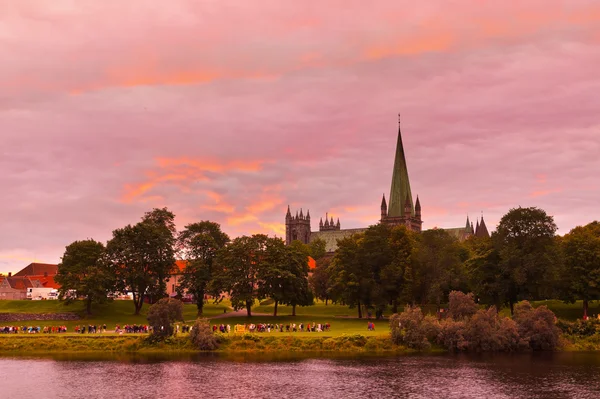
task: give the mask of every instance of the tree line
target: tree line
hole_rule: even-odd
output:
[[[275,304],[275,316],[279,304],[291,305],[295,311],[296,306],[305,306],[313,303],[312,291],[308,284],[308,257],[312,248],[297,242],[287,247],[281,239],[261,234],[239,237],[232,240],[221,229],[219,224],[207,220],[187,225],[182,231],[177,232],[175,226],[175,215],[165,208],[148,211],[139,223],[114,230],[111,239],[105,244],[91,239],[76,241],[67,246],[58,269],[56,280],[60,285],[60,297],[69,301],[84,297],[87,312],[91,313],[93,303],[105,302],[112,294],[128,292],[132,294],[135,314],[139,314],[145,301],[154,302],[167,296],[166,284],[171,275],[180,273],[176,265],[177,260],[184,260],[185,267],[177,288],[178,295],[191,294],[197,302],[198,315],[202,315],[205,296],[212,296],[217,302],[227,293],[235,310],[245,308],[250,317],[252,306],[257,299],[271,298]]]
[[[373,309],[379,316],[390,306],[393,313],[397,313],[399,305],[414,305],[435,304],[439,309],[442,304],[447,303],[450,291],[472,292],[479,303],[500,308],[507,305],[514,314],[514,305],[521,300],[561,299],[566,302],[583,301],[583,316],[587,318],[589,301],[600,299],[600,225],[597,221],[573,229],[565,236],[558,236],[555,221],[543,210],[535,207],[525,208],[513,208],[503,216],[491,237],[471,237],[461,242],[443,229],[433,229],[416,234],[401,226],[391,228],[382,224],[369,227],[364,233],[341,239],[333,257],[317,260],[317,267],[310,279],[316,297],[325,301],[336,300],[358,309],[358,316],[362,317],[362,308]]]
[[[439,308],[447,302],[451,291],[471,292],[479,304],[510,307],[512,313],[518,301],[558,298],[568,302],[583,300],[584,317],[587,316],[589,301],[600,299],[600,223],[594,222],[574,229],[564,236],[558,236],[555,221],[541,209],[518,207],[505,214],[491,237],[473,237],[460,241],[443,229],[433,229],[416,234],[401,226],[373,225],[363,232],[340,240],[334,254],[326,253],[324,240],[316,240],[307,245],[297,241],[288,246],[279,238],[258,234],[230,239],[215,222],[204,221],[188,224],[180,233],[175,229],[175,215],[165,208],[148,211],[138,223],[114,230],[111,239],[105,244],[90,239],[74,242],[66,247],[56,280],[61,285],[60,294],[63,299],[85,298],[88,313],[93,303],[103,302],[114,292],[132,292],[136,315],[145,301],[154,302],[166,296],[166,282],[175,270],[176,260],[185,260],[185,267],[177,288],[179,294],[192,294],[196,301],[199,315],[203,312],[204,297],[210,296],[217,301],[227,295],[235,309],[245,309],[250,316],[255,300],[271,298],[276,316],[279,304],[292,306],[294,315],[297,306],[311,306],[315,297],[328,303],[332,301],[357,308],[359,318],[365,309],[380,317],[387,309],[394,313],[407,304],[417,305],[434,304]],[[315,258],[317,265],[309,277],[308,256]]]

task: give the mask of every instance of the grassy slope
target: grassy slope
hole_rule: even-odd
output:
[[[367,331],[367,319],[356,319],[356,309],[351,309],[346,306],[330,304],[326,306],[321,301],[315,305],[308,307],[297,307],[295,318],[291,316],[291,308],[286,306],[278,306],[278,317],[272,317],[273,305],[256,305],[253,309],[255,316],[248,318],[239,316],[215,319],[212,323],[236,325],[234,324],[281,323],[330,323],[332,327],[331,331],[326,333],[296,333],[297,336],[315,336],[319,335],[334,336],[345,334],[379,335],[387,333],[387,326],[385,321],[374,321],[377,329],[373,332]],[[147,324],[146,314],[149,305],[145,305],[140,315],[133,315],[133,305],[131,301],[116,301],[106,304],[94,306],[92,316],[88,317],[84,316],[84,307],[82,302],[77,302],[67,305],[59,301],[0,301],[0,313],[42,313],[75,312],[85,317],[81,320],[64,322],[71,332],[76,325],[91,324],[101,325],[106,323],[109,330],[114,329],[116,324]],[[547,305],[560,318],[568,320],[574,320],[582,316],[581,302],[569,304],[554,300],[536,302],[535,305]],[[223,314],[224,308],[229,312],[229,303],[224,302],[217,305],[206,304],[204,308],[204,317],[211,317]],[[191,324],[196,317],[196,305],[184,305],[184,319]],[[51,325],[64,324],[58,322],[24,321],[15,324],[24,325]],[[600,314],[600,305],[597,301],[590,305],[590,315]],[[270,335],[285,336],[287,333],[273,332]],[[261,313],[267,314],[270,316],[257,315]],[[426,311],[434,311],[428,307]],[[506,308],[503,312],[508,313]]]

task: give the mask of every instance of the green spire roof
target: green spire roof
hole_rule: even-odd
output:
[[[407,216],[414,216],[414,209],[406,161],[402,141],[400,126],[399,126],[397,143],[394,166],[390,194],[389,199],[388,216],[393,217],[397,217],[404,216],[405,204],[408,200],[412,214]]]

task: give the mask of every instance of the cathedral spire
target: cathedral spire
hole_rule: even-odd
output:
[[[399,124],[397,143],[392,180],[389,199],[388,214],[389,217],[414,216],[414,210],[406,161],[403,146],[400,125],[400,119]],[[405,215],[405,210],[410,209],[410,215]]]
[[[486,226],[483,216],[483,211],[482,214],[481,218],[477,231],[476,235],[479,237],[490,237],[489,233]]]

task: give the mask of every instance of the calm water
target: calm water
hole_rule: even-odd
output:
[[[385,398],[389,397],[410,398],[600,398],[600,355],[584,353],[562,353],[558,354],[471,356],[454,355],[344,358],[266,358],[250,360],[242,356],[236,358],[198,357],[167,359],[132,357],[95,359],[73,358],[0,358],[0,398],[111,398],[186,398],[190,397],[215,398],[362,398]]]

